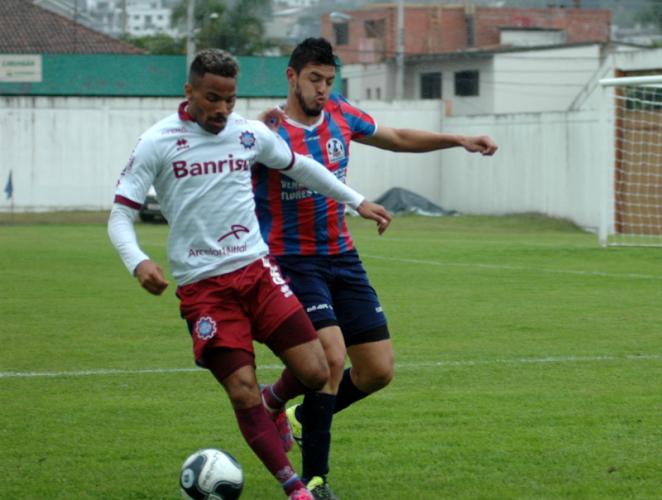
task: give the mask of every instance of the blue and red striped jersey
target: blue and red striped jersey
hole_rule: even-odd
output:
[[[253,184],[256,201],[256,210],[262,234],[273,255],[334,255],[353,249],[353,243],[344,219],[344,205],[302,186],[287,176],[257,164],[253,170]],[[373,135],[377,129],[374,118],[351,104],[343,97],[334,93],[326,104],[318,123],[308,126],[288,120],[284,121],[278,132],[288,143],[294,152],[311,157],[324,165],[342,181],[346,182],[350,140]]]

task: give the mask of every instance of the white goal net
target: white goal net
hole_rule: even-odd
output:
[[[662,246],[662,75],[656,76],[614,78],[601,81],[605,92],[606,112],[603,121],[605,126],[607,157],[607,177],[603,188],[605,193],[600,231],[600,242],[604,245]]]

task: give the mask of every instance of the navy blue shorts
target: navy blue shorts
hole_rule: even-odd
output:
[[[370,284],[367,275],[355,249],[338,255],[320,256],[281,256],[275,257],[290,287],[303,305],[316,329],[337,325],[341,328],[347,346],[388,339],[389,335],[386,318],[374,289]]]

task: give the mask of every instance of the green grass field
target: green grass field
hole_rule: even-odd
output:
[[[349,220],[364,262],[389,318],[396,354],[396,377],[389,387],[335,417],[330,481],[343,500],[394,499],[446,499],[661,498],[662,486],[662,249],[598,248],[596,238],[564,222],[537,217],[462,217],[446,218],[397,217],[386,235],[380,238],[369,222]],[[160,298],[147,295],[126,271],[107,239],[105,226],[88,216],[55,218],[55,224],[28,224],[28,217],[0,227],[0,499],[177,499],[179,467],[188,454],[201,447],[223,447],[235,455],[245,467],[245,499],[284,499],[275,483],[241,439],[225,394],[206,371],[193,369],[188,335],[178,315],[173,286]],[[138,231],[144,249],[164,265],[166,227],[140,225]],[[267,351],[258,348],[259,377],[268,382],[279,374],[279,362]]]

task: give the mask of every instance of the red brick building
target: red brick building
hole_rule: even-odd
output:
[[[439,6],[404,6],[404,54],[409,55],[434,54],[474,49],[489,49],[501,46],[501,29],[511,28],[557,30],[562,33],[565,43],[608,42],[610,38],[611,11],[604,9],[526,8]],[[334,44],[337,53],[345,64],[362,63],[377,63],[393,57],[396,53],[397,8],[396,4],[381,4],[354,11],[345,11],[322,16],[321,33]]]

